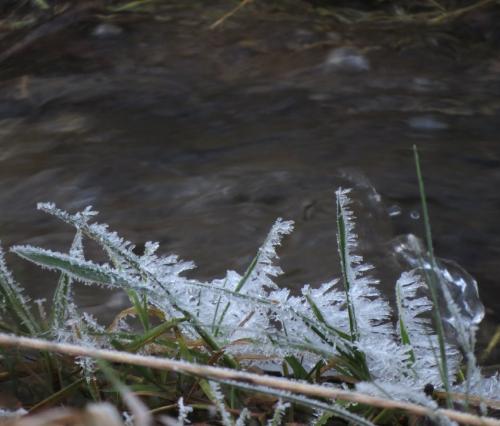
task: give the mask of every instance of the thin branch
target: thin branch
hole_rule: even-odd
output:
[[[135,365],[158,369],[168,370],[215,380],[231,380],[283,390],[300,394],[332,399],[339,399],[382,408],[399,409],[421,416],[431,416],[440,414],[460,423],[478,426],[500,426],[500,421],[489,417],[483,417],[448,409],[440,409],[433,411],[423,406],[417,404],[375,397],[365,394],[311,384],[300,383],[286,379],[237,371],[218,367],[214,367],[163,358],[136,355],[124,352],[105,350],[69,344],[56,343],[40,339],[21,337],[0,333],[0,346],[6,346],[46,351],[57,352],[72,356],[83,356],[106,360],[113,362]]]

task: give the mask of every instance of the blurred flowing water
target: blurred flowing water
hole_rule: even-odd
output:
[[[399,234],[424,235],[411,147],[415,143],[420,149],[437,255],[456,261],[477,279],[488,319],[482,342],[500,320],[500,220],[500,139],[500,54],[480,39],[463,46],[444,31],[429,29],[412,35],[406,28],[382,31],[364,26],[345,27],[315,14],[249,8],[229,20],[220,29],[210,30],[208,26],[227,10],[227,2],[183,5],[174,2],[151,15],[132,15],[104,25],[92,16],[38,41],[0,65],[0,233],[4,246],[26,243],[67,251],[72,238],[72,230],[35,210],[37,201],[53,201],[72,212],[91,204],[101,212],[100,219],[140,246],[147,240],[159,240],[164,253],[176,253],[200,266],[193,274],[206,279],[222,275],[227,268],[244,271],[277,216],[296,220],[296,230],[282,249],[282,264],[286,273],[280,282],[296,288],[304,283],[316,285],[339,274],[336,244],[334,191],[338,186],[353,187],[363,253],[376,267],[386,293],[391,296],[398,270],[390,252],[390,241]],[[10,256],[8,260],[33,297],[51,297],[57,275],[43,273]],[[78,289],[80,303],[100,315],[124,303],[123,296],[112,296],[92,288]]]

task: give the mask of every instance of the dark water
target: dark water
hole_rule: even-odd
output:
[[[338,186],[357,188],[363,251],[378,267],[388,293],[392,291],[394,277],[384,248],[393,236],[410,232],[423,236],[417,185],[411,147],[418,144],[426,181],[437,255],[457,261],[477,278],[488,315],[482,341],[500,320],[500,222],[497,215],[500,210],[500,54],[483,40],[467,39],[466,43],[438,30],[372,29],[365,26],[343,27],[326,18],[303,12],[250,9],[232,18],[220,29],[212,31],[207,27],[227,9],[223,3],[209,8],[169,5],[155,17],[126,15],[106,29],[91,15],[30,45],[0,65],[0,232],[4,246],[25,243],[66,250],[72,238],[71,230],[35,210],[36,201],[53,201],[72,212],[90,204],[100,211],[102,220],[139,245],[148,240],[160,240],[164,252],[174,252],[200,266],[195,275],[208,278],[222,275],[226,269],[244,270],[276,217],[296,219],[296,231],[281,251],[286,285],[317,284],[338,274],[336,247],[334,191]],[[42,275],[9,256],[15,271],[34,297],[50,297],[56,275]],[[120,305],[124,299],[87,288],[80,291],[81,303],[99,313]],[[371,185],[379,192],[382,202],[377,201]]]

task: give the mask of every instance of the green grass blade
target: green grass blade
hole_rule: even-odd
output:
[[[49,8],[49,7],[48,3],[44,0],[33,0],[33,3],[39,8],[43,10],[48,10]]]
[[[10,250],[19,256],[34,263],[47,268],[61,271],[69,276],[86,282],[90,282],[107,285],[113,287],[133,288],[135,283],[124,277],[108,267],[101,266],[90,261],[87,261],[72,257],[66,254],[46,250],[29,246],[15,246]]]
[[[82,219],[82,215],[71,215],[66,212],[56,208],[54,204],[39,203],[37,208],[48,213],[73,226],[84,235],[100,244],[110,257],[118,259],[134,270],[142,277],[162,289],[166,298],[172,307],[188,318],[189,323],[194,330],[203,340],[209,349],[216,351],[220,351],[221,347],[213,336],[205,328],[192,313],[182,308],[166,286],[157,275],[147,270],[142,266],[140,257],[136,255],[129,249],[125,243],[114,234],[109,232],[106,228],[96,224],[88,225],[88,218]],[[239,368],[239,365],[233,357],[225,353],[222,358],[226,365],[232,368]]]
[[[64,273],[62,273],[59,279],[53,298],[53,309],[50,321],[50,328],[54,331],[64,327],[68,314],[68,310],[69,306],[72,301],[72,282],[71,277]],[[69,253],[72,255],[77,254],[83,258],[83,254],[82,237],[81,233],[77,231],[72,243]]]
[[[405,323],[404,324],[403,311],[404,307],[403,306],[400,286],[397,282],[396,287],[396,302],[398,310],[398,319],[401,342],[404,346],[405,345],[409,346],[409,355],[412,366],[415,362],[415,355],[407,329]]]
[[[184,321],[186,318],[176,318],[169,321],[167,321],[149,330],[143,335],[137,338],[132,342],[129,345],[125,346],[125,350],[132,352],[136,352],[147,344],[156,340],[160,336],[165,333],[173,327],[178,324]]]
[[[294,374],[294,378],[298,380],[307,380],[308,378],[308,373],[304,368],[298,359],[294,356],[286,356],[285,358],[286,362],[290,365]]]
[[[55,405],[59,403],[70,396],[79,389],[81,385],[85,383],[85,378],[80,378],[63,388],[56,392],[52,394],[48,397],[37,403],[32,407],[30,408],[30,412],[38,411],[38,410],[47,408]]]
[[[329,424],[329,420],[333,417],[333,413],[329,412],[322,411],[319,413],[321,413],[314,421],[310,423],[311,425],[312,426],[325,426]]]
[[[306,294],[305,297],[313,313],[317,320],[339,337],[348,341],[351,341],[351,336],[343,331],[332,326],[325,319],[323,314],[320,309],[309,294]]]
[[[115,390],[116,392],[120,394],[125,404],[130,411],[134,419],[134,424],[144,426],[149,426],[153,425],[153,420],[149,410],[139,398],[121,381],[118,375],[108,363],[103,360],[97,360],[98,367],[104,374]]]
[[[347,305],[351,338],[352,341],[356,341],[359,335],[353,303],[350,296],[350,288],[351,286],[349,274],[349,254],[347,244],[347,238],[348,238],[343,210],[340,201],[340,197],[337,193],[337,228],[338,248],[340,256],[341,269]]]
[[[431,228],[425,190],[423,178],[420,165],[420,161],[417,146],[413,146],[415,164],[421,201],[427,247],[434,273],[429,274],[425,268],[422,268],[426,277],[432,300],[434,306],[433,311],[434,321],[438,338],[440,357],[440,364],[441,378],[446,392],[447,406],[452,408],[452,403],[450,395],[449,373],[448,369],[444,330],[441,315],[439,308],[439,298],[437,288],[439,284],[437,278],[437,269],[436,260],[434,254]]]
[[[237,285],[234,291],[235,293],[239,293],[246,283],[251,275],[257,264],[259,257],[258,253],[254,258],[249,266],[246,271],[244,275]],[[225,316],[230,306],[230,302],[228,302],[224,308],[218,322],[217,327],[214,333],[216,337],[219,333],[220,327]]]
[[[28,334],[32,336],[36,336],[40,332],[40,328],[27,303],[22,294],[22,290],[15,281],[11,273],[8,269],[5,262],[3,250],[0,245],[0,296],[4,299],[5,305],[5,309],[14,323],[20,327],[19,332]]]
[[[147,297],[144,293],[141,297],[135,290],[128,290],[127,294],[130,300],[136,311],[142,326],[145,331],[149,330],[150,326],[148,308]]]

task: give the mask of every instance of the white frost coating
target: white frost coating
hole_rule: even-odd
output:
[[[3,279],[6,283],[12,290],[17,292],[23,300],[25,300],[22,295],[22,290],[20,286],[16,283],[12,275],[5,262],[5,257],[3,249],[0,244],[0,273]]]
[[[283,237],[293,232],[294,226],[293,221],[284,221],[279,217],[274,224],[262,246],[258,249],[257,261],[256,265],[249,277],[248,282],[242,290],[248,292],[251,290],[256,291],[258,295],[265,287],[272,289],[278,289],[278,286],[272,281],[271,277],[277,277],[283,273],[282,269],[273,263],[279,258],[276,252],[276,247],[280,246]]]
[[[356,424],[359,426],[374,426],[374,424],[359,415],[350,412],[345,408],[350,405],[349,403],[345,404],[333,403],[329,402],[327,403],[298,394],[283,390],[276,389],[264,386],[245,383],[240,381],[224,380],[223,383],[238,388],[270,395],[275,396],[281,399],[304,406],[332,413],[337,417],[346,421],[349,423]],[[326,383],[322,386],[329,387],[331,386]]]
[[[106,264],[100,265],[88,260],[84,260],[67,254],[30,246],[14,246],[10,249],[19,256],[36,264],[43,268],[54,270],[61,270],[71,278],[82,282],[86,284],[99,284],[115,288],[134,287],[136,283],[130,279],[127,275],[113,268]],[[62,261],[64,265],[53,263],[49,263],[43,260],[49,258],[58,261]]]
[[[450,292],[448,286],[442,284],[441,288],[447,307],[451,315],[451,320],[447,322],[453,327],[458,345],[461,349],[464,355],[466,362],[466,379],[464,383],[454,387],[456,390],[469,395],[496,400],[500,400],[500,380],[497,372],[494,376],[484,378],[477,363],[475,352],[477,325],[471,322],[469,318],[465,316]],[[439,270],[435,272],[439,275],[443,272]]]
[[[12,275],[5,262],[5,257],[3,249],[0,241],[0,286],[4,288],[0,293],[0,312],[6,309],[6,305],[11,302],[5,299],[10,295],[18,300],[20,304],[26,307],[29,305],[30,299],[25,296],[21,287],[17,284]],[[30,318],[23,318],[24,325],[31,329]]]
[[[274,407],[274,413],[272,418],[267,422],[267,426],[278,426],[282,424],[282,420],[285,414],[286,409],[290,407],[290,403],[284,403],[282,399],[280,398]]]
[[[217,382],[209,381],[209,385],[212,393],[213,399],[213,403],[215,404],[216,408],[219,413],[221,417],[221,421],[224,426],[234,426],[233,421],[231,414],[227,411],[224,400],[224,396],[221,391],[220,386]]]
[[[350,191],[339,188],[336,193],[337,197],[337,208],[338,220],[343,223],[344,231],[343,235],[338,235],[340,255],[345,261],[342,266],[345,282],[345,289],[354,317],[354,327],[353,331],[358,348],[365,353],[368,366],[374,378],[383,378],[389,381],[395,380],[406,370],[407,354],[405,350],[394,341],[394,329],[391,322],[391,310],[387,301],[383,299],[377,287],[379,281],[366,274],[373,269],[372,265],[364,263],[363,257],[355,252],[358,250],[358,237],[355,231],[354,214],[350,207],[351,201],[348,195]],[[344,248],[341,242],[342,237],[344,241]]]
[[[188,416],[193,410],[193,408],[184,404],[183,397],[180,397],[178,401],[178,416],[177,420],[179,426],[183,426],[186,424],[192,423],[188,420]]]
[[[79,213],[70,214],[49,203],[40,204],[39,208],[74,226],[78,232],[69,255],[31,247],[19,246],[12,249],[19,255],[42,266],[62,271],[72,280],[132,290],[147,298],[148,303],[162,311],[167,318],[185,316],[189,312],[190,318],[179,325],[189,337],[198,338],[205,332],[228,354],[238,355],[243,364],[256,364],[262,367],[278,368],[284,356],[293,355],[301,359],[304,368],[311,369],[319,359],[329,360],[342,353],[363,352],[371,378],[382,383],[405,383],[408,388],[419,389],[426,383],[440,383],[433,347],[436,339],[422,315],[430,309],[428,300],[416,295],[420,285],[411,273],[402,276],[398,284],[398,290],[402,295],[398,311],[407,326],[416,360],[410,367],[409,347],[402,344],[392,323],[390,306],[377,289],[378,281],[368,275],[373,266],[366,264],[358,252],[358,237],[355,232],[354,219],[348,190],[338,189],[337,194],[338,215],[344,227],[343,267],[348,288],[341,290],[336,279],[315,289],[304,284],[300,295],[291,295],[288,289],[280,289],[273,280],[283,272],[276,262],[278,258],[276,251],[284,236],[293,232],[293,222],[277,219],[247,272],[243,274],[229,270],[224,278],[206,282],[184,277],[183,273],[194,268],[194,263],[180,260],[176,255],[158,256],[159,243],[146,242],[143,256],[136,254],[132,243],[123,239],[106,225],[90,222],[96,214],[90,207]],[[98,242],[110,257],[110,264],[97,264],[84,259],[81,239],[82,235]],[[69,330],[64,331],[74,337],[76,328],[98,328],[91,319],[79,316],[72,302],[68,308]],[[353,342],[344,337],[351,333],[347,306],[350,302],[357,326]],[[449,347],[451,372],[456,371],[457,353]],[[498,378],[493,378],[488,386],[493,390],[498,383]],[[94,341],[87,344],[105,346],[107,341]],[[72,338],[62,332],[58,339],[62,341]]]
[[[16,410],[9,410],[0,408],[0,418],[19,417],[23,416],[29,413],[28,412],[28,411],[23,408],[20,408]]]
[[[500,400],[498,378],[493,377],[489,381],[483,377],[477,363],[474,351],[475,349],[477,326],[464,317],[456,302],[451,295],[448,287],[444,285],[441,287],[444,298],[452,319],[451,324],[455,331],[457,341],[464,354],[466,361],[466,379],[464,384],[460,386],[460,390],[467,394],[474,394],[481,397],[485,397]],[[492,389],[494,393],[491,393]]]
[[[235,423],[235,426],[244,426],[251,417],[250,412],[247,408],[244,408],[240,413],[240,414]]]
[[[345,271],[350,287],[348,290],[349,296],[354,306],[354,311],[356,318],[360,340],[374,333],[386,335],[391,333],[390,323],[384,322],[380,322],[390,318],[391,312],[390,308],[387,302],[380,297],[380,293],[376,287],[380,282],[367,275],[367,272],[373,269],[372,265],[364,263],[363,257],[356,253],[358,246],[358,237],[355,231],[354,214],[350,208],[351,201],[348,196],[349,190],[338,189],[336,193],[339,211],[345,227],[345,250],[344,254],[346,259],[345,267]]]
[[[485,377],[477,373],[478,369],[471,379],[469,387],[469,393],[472,395],[496,401],[500,401],[500,375],[497,371],[493,376]],[[465,393],[467,392],[467,384],[462,384],[455,387],[454,391]]]
[[[422,387],[429,383],[436,385],[442,384],[437,355],[439,345],[437,335],[433,332],[430,319],[421,315],[431,313],[433,307],[432,303],[427,297],[417,294],[426,287],[416,269],[403,273],[396,283],[396,296],[398,312],[398,330],[401,336],[401,321],[409,337],[410,345],[409,350],[413,351],[414,359],[411,363],[411,373],[409,380],[414,380],[414,387]],[[446,351],[448,358],[449,379],[452,383],[460,363],[460,354],[454,346],[446,343]]]
[[[436,402],[429,397],[421,390],[415,390],[408,387],[406,383],[395,383],[380,382],[374,381],[376,382],[361,382],[356,384],[356,390],[363,393],[374,396],[384,398],[389,398],[400,401],[416,403],[435,411],[439,408]],[[457,423],[436,412],[432,419],[437,424],[443,426],[456,426]]]

